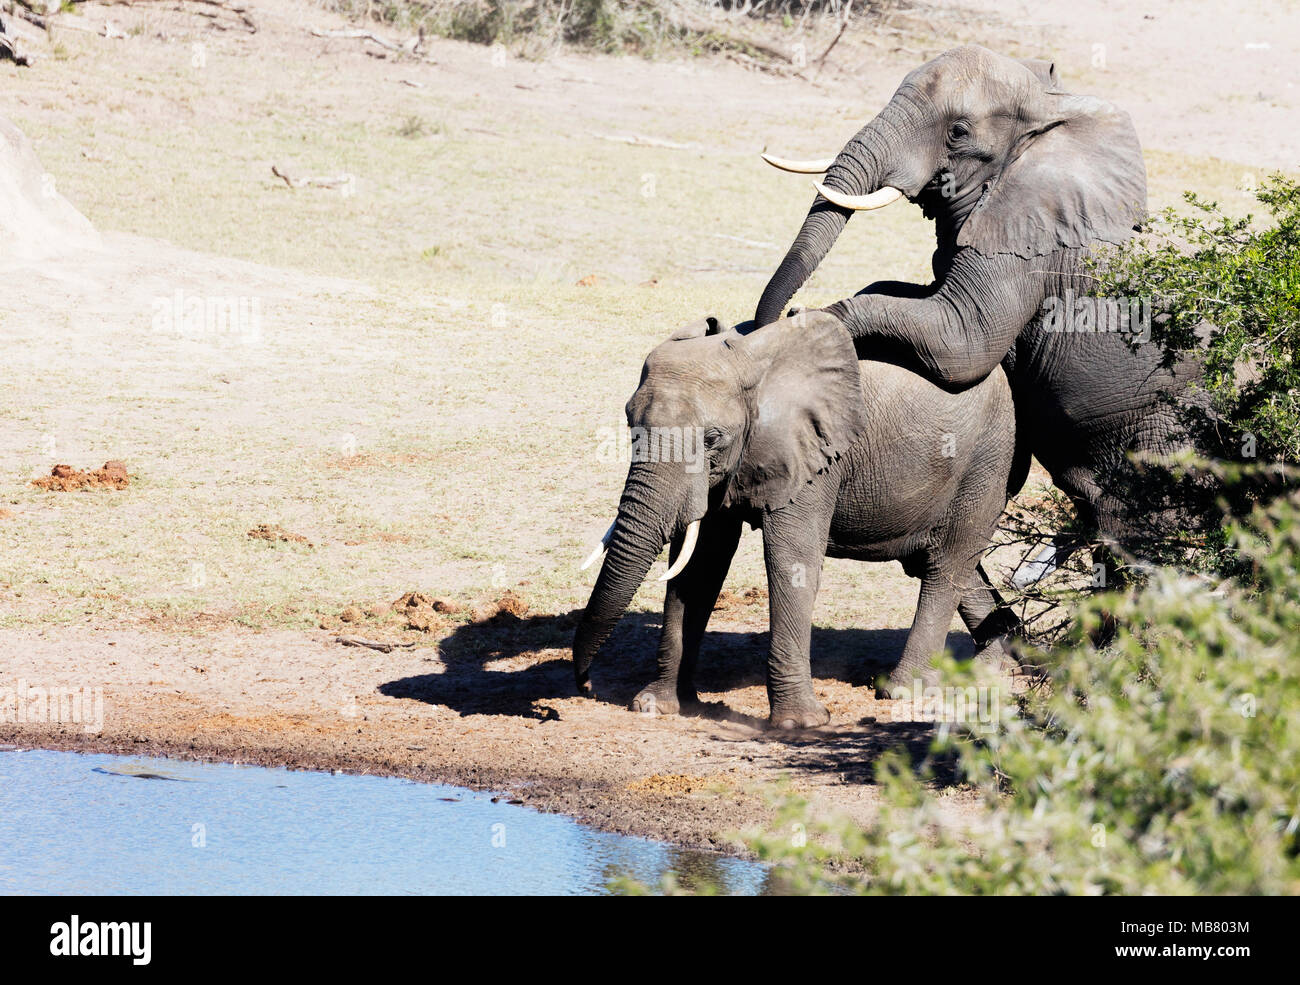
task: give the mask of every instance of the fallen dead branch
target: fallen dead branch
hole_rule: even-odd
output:
[[[60,9],[38,8],[29,0],[13,0],[9,5],[13,14],[25,21],[47,32],[65,28],[110,38],[126,37],[108,21],[102,30],[66,20],[71,8],[84,5],[89,0],[64,0],[65,6]],[[225,31],[229,28],[218,20],[222,13],[230,15],[250,34],[257,33],[258,29],[248,6],[228,0],[176,0],[175,10],[184,10],[184,3],[213,9],[210,11],[189,11],[207,19],[215,29]],[[126,7],[142,6],[148,3],[159,3],[163,0],[100,0],[106,5]]]
[[[817,67],[815,75],[819,75],[824,67],[827,58],[843,36],[849,25],[854,0],[848,0],[844,10],[843,16],[839,30],[833,39],[817,60]]]
[[[48,33],[49,27],[48,22],[46,18],[34,10],[30,9],[20,2],[15,4],[11,8],[10,13]]]
[[[120,32],[116,35],[109,33],[107,22],[103,28],[97,28],[93,26],[74,22],[62,18],[52,24],[56,31],[67,30],[72,30],[107,38],[120,37],[124,39],[125,35]]]
[[[15,38],[8,34],[2,21],[0,21],[0,60],[7,59],[13,61],[17,66],[30,67],[33,63],[32,58]]]
[[[345,646],[360,647],[371,649],[384,653],[390,653],[397,649],[409,649],[415,647],[415,642],[403,643],[392,643],[373,641],[357,637],[343,636],[336,636],[335,642]]]
[[[293,177],[278,165],[273,164],[270,169],[274,175],[282,180],[292,189],[304,187],[315,187],[329,189],[337,189],[346,187],[352,184],[355,178],[350,174],[344,174],[333,177]]]
[[[670,141],[659,138],[648,137],[636,134],[622,135],[593,134],[600,139],[638,146],[646,146],[670,149],[690,149],[692,145]]]
[[[418,38],[410,38],[407,42],[399,43],[387,40],[371,32],[360,29],[352,29],[327,31],[316,28],[309,28],[311,35],[315,37],[331,39],[353,39],[369,41],[391,51],[413,51],[418,44]]]

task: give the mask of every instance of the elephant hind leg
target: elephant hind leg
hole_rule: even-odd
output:
[[[924,688],[939,684],[937,673],[930,664],[932,658],[944,650],[948,629],[961,601],[969,589],[968,576],[955,577],[950,573],[931,570],[923,576],[915,615],[900,661],[890,673],[885,687],[877,686],[877,697],[888,698],[890,688],[909,687],[918,679]]]
[[[1021,619],[1005,601],[993,585],[981,563],[977,566],[969,587],[958,603],[958,611],[975,644],[976,658],[998,665],[1003,665],[1005,659],[1012,656],[1011,639],[1021,633],[1023,626]]]

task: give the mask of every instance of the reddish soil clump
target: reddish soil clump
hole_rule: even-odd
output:
[[[767,599],[767,590],[757,587],[752,587],[743,593],[736,593],[729,589],[724,590],[719,594],[715,607],[715,611],[723,611],[750,606],[755,606],[765,603]]]
[[[270,524],[260,524],[248,531],[247,536],[252,539],[259,539],[274,543],[279,542],[302,543],[309,547],[315,546],[306,537],[288,531],[278,525]]]
[[[440,616],[456,612],[460,606],[451,599],[441,597],[435,598],[420,592],[411,591],[404,594],[392,604],[392,609],[405,619],[407,628],[425,632],[444,627],[446,623]]]
[[[460,605],[452,599],[447,597],[432,597],[424,593],[412,591],[406,593],[392,603],[392,607],[399,609],[405,607],[426,607],[440,613],[453,614],[460,610]]]
[[[390,603],[382,602],[372,604],[354,603],[348,605],[335,616],[321,623],[322,628],[334,628],[334,619],[340,624],[358,624],[370,620],[380,623],[399,622],[402,629],[427,633],[441,631],[456,621],[449,618],[463,612],[465,607],[463,603],[447,596],[435,596],[419,591],[408,591]],[[467,614],[471,622],[498,624],[519,621],[529,610],[529,602],[512,590],[507,590],[494,601],[475,604]]]
[[[520,619],[529,611],[529,603],[512,590],[507,590],[495,601],[475,606],[471,612],[471,618],[474,623],[500,622]]]
[[[47,491],[70,491],[94,489],[109,490],[120,490],[129,487],[130,481],[125,464],[118,460],[109,460],[101,468],[90,471],[82,471],[65,464],[56,464],[52,470],[50,476],[34,479],[32,485]]]

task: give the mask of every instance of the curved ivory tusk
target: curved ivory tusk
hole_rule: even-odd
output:
[[[775,168],[783,171],[801,174],[822,174],[829,170],[834,163],[835,157],[822,160],[813,160],[799,161],[782,158],[762,152],[761,156],[764,161]]]
[[[582,565],[580,570],[586,570],[600,558],[606,550],[614,532],[615,526],[617,521],[611,523],[608,529],[598,544]]]
[[[681,550],[676,560],[671,566],[658,580],[662,582],[670,580],[678,575],[686,567],[690,560],[697,542],[701,520],[695,520],[687,528]]]
[[[844,194],[825,187],[820,181],[814,181],[814,187],[821,196],[833,204],[842,208],[858,211],[875,210],[893,203],[903,196],[903,192],[892,186],[884,186],[871,194],[857,196]]]

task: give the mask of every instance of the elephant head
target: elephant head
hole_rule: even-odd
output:
[[[854,211],[876,209],[906,196],[936,222],[941,252],[970,248],[984,255],[1008,253],[1029,259],[1098,242],[1120,243],[1131,236],[1146,204],[1145,171],[1135,130],[1126,113],[1101,100],[1062,92],[1052,64],[1009,59],[977,46],[964,46],[947,52],[908,74],[885,108],[850,140],[832,161],[794,162],[765,156],[775,167],[805,173],[826,172],[823,180],[814,183],[818,194],[795,240],[761,297],[754,320],[761,326],[773,321],[820,263]]]
[[[851,339],[836,318],[817,312],[791,317],[762,329],[724,331],[715,317],[685,327],[651,352],[644,365],[639,385],[625,407],[632,440],[632,459],[614,523],[587,563],[608,551],[573,642],[575,673],[580,690],[586,690],[589,666],[666,543],[673,543],[677,556],[661,580],[675,578],[689,563],[702,519],[714,509],[774,510],[790,504],[805,484],[853,445],[865,426],[857,360]]]

